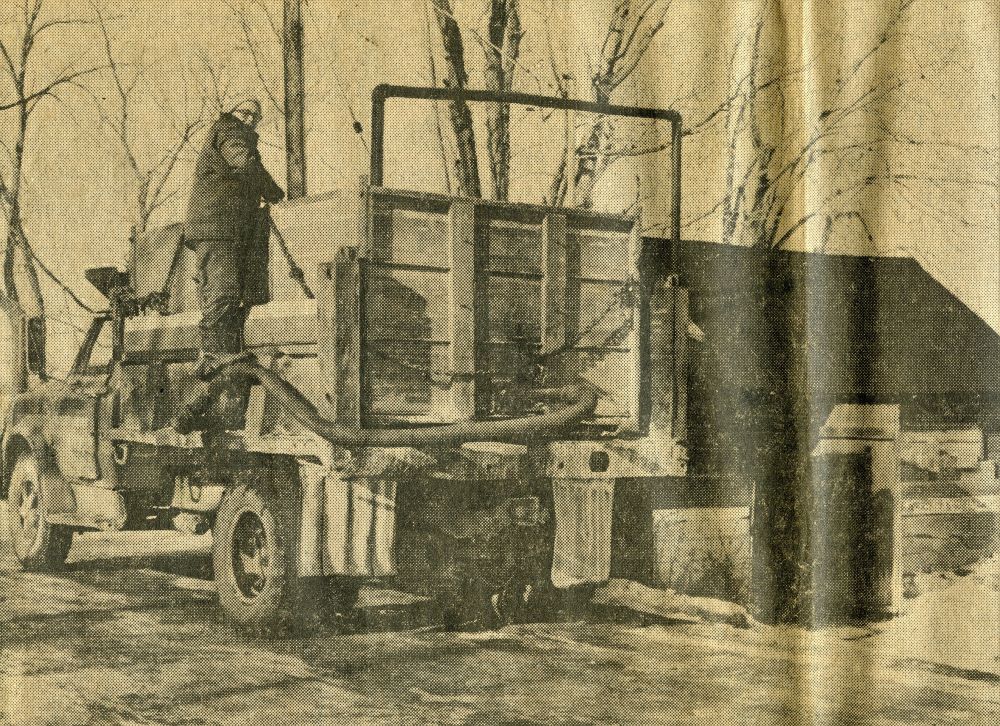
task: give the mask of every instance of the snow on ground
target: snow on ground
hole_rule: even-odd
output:
[[[215,605],[209,574],[208,538],[149,532],[85,535],[76,539],[68,570],[55,574],[25,574],[12,564],[4,541],[0,546],[0,723],[22,726],[93,724],[395,724],[791,724],[995,724],[1000,722],[1000,651],[997,647],[1000,562],[996,557],[972,565],[960,575],[917,574],[918,596],[907,600],[901,617],[864,627],[836,627],[807,632],[797,628],[738,628],[721,624],[680,624],[595,612],[584,622],[533,624],[480,633],[448,633],[377,590],[365,591],[363,615],[346,629],[322,628],[298,638],[254,639],[227,625]]]

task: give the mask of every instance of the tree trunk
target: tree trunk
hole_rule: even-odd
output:
[[[486,58],[486,90],[504,92],[512,90],[521,34],[518,0],[493,0],[489,25],[489,44],[484,46]],[[505,200],[509,199],[509,180],[511,153],[510,144],[510,105],[497,103],[487,105],[487,147],[495,199]]]
[[[4,190],[7,204],[9,208],[7,242],[4,261],[4,280],[7,294],[13,302],[20,304],[27,318],[38,320],[35,324],[43,351],[47,344],[44,300],[37,270],[23,227],[20,210],[20,194],[22,183],[24,149],[29,113],[24,93],[23,76],[16,86],[22,102],[19,107],[18,125],[13,157],[10,187]],[[28,301],[22,300],[17,285],[17,254],[19,250],[22,264],[21,270],[27,284]]]
[[[610,147],[615,127],[609,118],[603,117],[594,121],[586,140],[573,149],[567,170],[567,159],[563,159],[550,186],[549,198],[554,205],[561,206],[565,204],[569,188],[569,174],[573,174],[574,204],[583,207],[592,207],[594,187],[600,175],[608,165],[607,151]],[[625,60],[626,29],[633,12],[630,0],[618,0],[613,11],[599,64],[591,80],[594,102],[601,104],[610,104],[612,94],[624,78],[617,77],[618,64]]]
[[[451,124],[456,138],[458,157],[456,164],[458,193],[463,196],[480,197],[481,191],[476,143],[472,115],[468,105],[465,101],[459,100],[449,103]],[[453,9],[450,0],[433,0],[436,18],[441,33],[448,74],[444,84],[452,88],[466,88],[468,81],[464,58],[464,47],[459,27],[453,16]]]

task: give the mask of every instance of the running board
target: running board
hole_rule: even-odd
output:
[[[45,512],[44,519],[49,524],[82,528],[114,531],[121,530],[125,524],[127,516],[124,500],[118,491],[88,484],[70,483],[73,502],[71,511]],[[59,509],[71,509],[64,506]]]

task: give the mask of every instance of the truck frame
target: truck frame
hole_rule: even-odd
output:
[[[235,622],[252,629],[273,629],[318,600],[327,612],[349,612],[365,582],[380,581],[430,596],[451,623],[528,617],[540,594],[590,587],[648,558],[648,552],[628,552],[631,524],[612,536],[613,511],[636,482],[684,477],[687,296],[656,244],[641,237],[640,217],[383,188],[385,104],[395,98],[516,104],[668,121],[672,126],[672,233],[679,239],[681,117],[674,111],[613,106],[524,94],[379,85],[373,93],[370,179],[353,195],[327,195],[289,202],[274,210],[292,221],[271,231],[272,275],[284,263],[292,279],[272,285],[272,301],[249,310],[245,354],[231,365],[249,383],[243,426],[217,437],[210,447],[199,434],[179,435],[169,420],[204,385],[191,376],[198,349],[198,310],[185,266],[191,262],[175,225],[138,241],[128,273],[100,267],[87,276],[110,299],[109,311],[94,317],[67,379],[43,381],[11,397],[3,437],[3,485],[15,554],[25,568],[61,566],[77,531],[129,529],[163,524],[156,513],[181,514],[193,531],[213,530],[212,562],[221,606]],[[288,249],[307,237],[313,241],[312,268],[303,274]],[[14,334],[23,344],[32,327],[22,320]]]

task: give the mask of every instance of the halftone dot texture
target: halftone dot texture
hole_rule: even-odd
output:
[[[305,3],[308,200],[273,206],[267,280],[271,301],[250,309],[246,341],[326,416],[363,417],[370,426],[418,426],[542,411],[531,390],[583,377],[605,393],[577,443],[633,420],[647,403],[652,426],[687,453],[685,475],[550,484],[515,448],[359,453],[351,471],[371,478],[340,500],[305,475],[301,501],[281,498],[279,530],[315,536],[312,563],[353,571],[354,579],[303,583],[292,626],[262,636],[237,627],[218,605],[209,536],[169,531],[175,475],[192,473],[169,423],[194,392],[188,369],[200,345],[196,255],[179,244],[188,188],[205,125],[245,97],[262,99],[261,157],[280,182],[283,169],[281,2],[128,2],[103,9],[107,40],[86,4],[29,0],[0,19],[9,64],[0,60],[0,207],[18,208],[6,268],[21,276],[27,259],[40,275],[53,377],[39,398],[10,399],[20,380],[20,322],[0,326],[0,405],[38,446],[38,463],[110,488],[111,455],[126,462],[131,532],[77,532],[62,568],[67,531],[47,536],[48,556],[18,564],[10,531],[38,524],[44,483],[22,449],[5,451],[0,551],[0,725],[60,724],[1000,724],[1000,558],[997,549],[1000,374],[1000,223],[998,207],[998,12],[992,0],[796,3],[785,0],[501,0]],[[416,193],[366,210],[356,192],[371,143],[367,114],[371,88],[384,82],[496,88],[680,109],[686,119],[682,244],[669,240],[669,130],[654,125],[530,108],[391,103],[388,113],[385,185]],[[93,313],[107,304],[82,281],[83,268],[124,258],[135,219],[151,228],[137,239],[133,283],[139,295],[169,291],[169,316],[144,315],[127,322],[126,349],[145,353],[108,379],[112,332],[106,325],[85,365],[63,383]],[[652,377],[646,402],[629,385],[639,347],[628,221],[586,225],[585,215],[546,204],[633,218],[687,291],[691,326],[678,328],[678,297],[662,286],[651,292]],[[351,389],[330,383],[352,363],[337,346],[328,266],[358,241],[367,246],[358,315],[370,332]],[[250,401],[256,433],[289,441],[311,474],[328,463],[315,441],[265,397]],[[107,383],[124,427],[169,446],[159,458],[150,444],[98,449],[91,428]],[[249,591],[276,570],[255,529],[233,554]],[[24,99],[16,82],[25,21],[35,29]],[[302,469],[255,457],[248,473],[282,472],[285,493]],[[547,590],[552,558],[562,580],[612,577],[606,585]],[[392,550],[399,577],[381,580],[359,573]],[[39,311],[31,274],[14,285],[29,316]],[[496,625],[496,611],[513,612],[529,595],[528,624]],[[463,476],[423,478],[428,456]],[[475,206],[466,194],[539,207]],[[26,144],[18,144],[19,108],[31,108]],[[190,532],[206,522],[187,513],[172,523]],[[102,59],[107,49],[117,61],[117,79]],[[161,509],[138,508],[139,491]],[[644,451],[633,466],[663,460]]]

